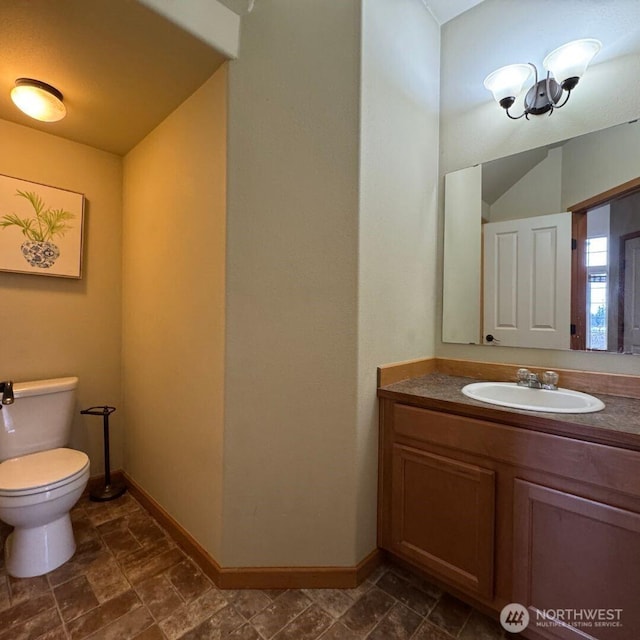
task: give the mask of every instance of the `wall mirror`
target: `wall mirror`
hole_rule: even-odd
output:
[[[443,342],[628,353],[640,353],[640,122],[633,121],[446,174],[443,287]]]

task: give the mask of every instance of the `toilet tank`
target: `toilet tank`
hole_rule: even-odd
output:
[[[40,451],[66,446],[69,440],[73,413],[75,406],[75,394],[78,382],[78,377],[61,378],[17,383],[13,385],[15,401],[9,405],[2,405],[0,412],[0,461]]]

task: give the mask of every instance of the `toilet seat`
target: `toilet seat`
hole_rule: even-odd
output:
[[[73,449],[63,448],[57,448],[6,460],[0,463],[0,496],[7,497],[26,496],[50,491],[72,482],[85,473],[89,466],[89,458],[85,453]]]

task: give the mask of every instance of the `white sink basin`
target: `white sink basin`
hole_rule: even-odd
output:
[[[491,404],[513,408],[542,412],[563,413],[586,413],[600,411],[605,407],[604,403],[597,398],[588,394],[561,388],[553,390],[536,389],[520,386],[515,383],[497,382],[480,382],[469,384],[462,388],[462,393],[473,399]]]

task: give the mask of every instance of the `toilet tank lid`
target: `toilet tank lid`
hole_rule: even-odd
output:
[[[88,456],[83,452],[66,448],[57,448],[6,460],[0,463],[0,491],[20,491],[49,485],[65,479],[83,470],[89,463]]]
[[[76,388],[78,384],[78,377],[63,377],[61,378],[49,379],[33,381],[16,382],[13,386],[15,398],[55,393],[72,390]]]

